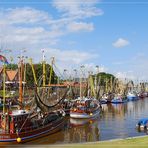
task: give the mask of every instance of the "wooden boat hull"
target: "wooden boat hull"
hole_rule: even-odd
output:
[[[42,138],[41,137],[49,135],[59,131],[60,129],[61,131],[65,123],[65,119],[63,117],[63,119],[45,126],[41,128],[35,129],[35,130],[22,133],[18,134],[17,133],[11,134],[3,134],[5,133],[0,134],[0,145],[3,144],[3,145],[10,144],[14,144],[23,143],[34,140],[38,138]],[[19,142],[18,143],[17,138],[21,138],[21,141]]]

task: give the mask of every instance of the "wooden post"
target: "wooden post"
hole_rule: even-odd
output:
[[[20,63],[19,72],[19,100],[21,104],[20,109],[22,109],[23,96],[22,93],[22,80],[23,66],[22,59],[20,59]]]
[[[5,68],[6,70],[5,65],[4,63],[3,68],[3,112],[4,118],[2,122],[3,123],[3,127],[2,127],[5,131],[6,129],[6,107],[5,109],[6,105],[4,104],[6,104],[6,100],[5,96],[6,92],[5,90],[6,88],[5,83],[6,79],[6,75]]]

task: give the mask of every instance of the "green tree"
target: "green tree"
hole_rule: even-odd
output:
[[[18,65],[16,64],[8,64],[6,67],[6,69],[9,69],[14,70],[18,69]]]
[[[36,73],[36,78],[38,82],[39,85],[42,85],[43,78],[42,80],[43,72],[43,68],[42,64],[34,64],[33,67],[34,65],[35,75]],[[33,86],[34,84],[34,79],[32,70],[31,65],[27,63],[26,66],[26,81],[29,86]],[[49,64],[46,64],[45,68],[46,74],[45,73],[46,81],[46,85],[50,84],[49,83],[50,69],[51,68]],[[57,77],[54,71],[52,73],[51,80],[51,84],[53,84],[57,83]]]
[[[115,76],[111,74],[103,72],[99,73],[95,75],[93,75],[93,79],[95,79],[96,76],[97,78],[97,85],[99,83],[100,86],[105,86],[106,82],[111,83],[112,83],[113,84],[115,80]],[[113,82],[111,82],[111,81],[112,81]]]

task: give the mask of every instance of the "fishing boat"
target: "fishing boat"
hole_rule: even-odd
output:
[[[142,118],[144,119],[140,119],[136,125],[136,129],[137,128],[141,130],[147,129],[148,127],[148,118]]]
[[[138,92],[138,97],[142,99],[146,97],[147,97],[147,93],[145,92],[140,92],[139,94]]]
[[[64,109],[65,114],[69,116],[70,114],[70,109],[72,105],[72,102],[70,100],[66,99],[65,98],[62,104],[62,108]]]
[[[84,99],[79,98],[77,99],[76,99],[73,106],[70,111],[70,117],[73,118],[83,119],[92,118],[98,116],[100,112],[100,108],[99,104],[95,99],[83,98]]]
[[[70,125],[73,127],[78,126],[82,126],[88,124],[92,124],[95,120],[96,122],[98,118],[82,119],[83,120],[80,119],[70,118]]]
[[[8,107],[6,106],[5,93],[5,65],[4,63],[3,78],[3,111],[0,115],[0,128],[1,126],[0,135],[0,144],[10,144],[23,143],[29,141],[48,135],[52,134],[62,129],[64,125],[65,121],[65,113],[61,108],[57,107],[63,98],[59,100],[56,104],[49,106],[48,104],[44,104],[44,103],[41,99],[39,89],[36,85],[35,90],[34,88],[35,92],[34,100],[32,104],[28,109],[23,105],[22,84],[22,79],[23,63],[21,58],[19,69],[19,96],[18,100],[19,104],[19,108],[12,110]],[[46,111],[42,110],[46,107]],[[46,89],[44,86],[42,89]]]
[[[101,105],[102,104],[106,104],[108,102],[108,98],[107,94],[103,94],[100,100]]]
[[[102,104],[107,104],[108,101],[106,100],[108,99],[102,98],[100,100],[101,105]]]
[[[0,144],[9,144],[22,143],[36,139],[56,132],[62,129],[64,124],[64,122],[63,113],[59,111],[52,112],[44,114],[40,114],[40,118],[37,113],[36,117],[34,114],[35,113],[25,110],[15,110],[11,112],[10,112],[7,114],[1,114],[1,127],[2,129],[0,133]]]
[[[137,95],[131,92],[128,92],[127,97],[128,101],[134,101],[138,99]]]
[[[111,103],[116,104],[123,103],[127,102],[127,99],[124,99],[122,95],[118,94],[114,97],[115,98],[111,100]]]

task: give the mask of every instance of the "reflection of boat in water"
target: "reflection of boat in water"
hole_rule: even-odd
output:
[[[70,138],[69,141],[74,142],[90,142],[97,141],[99,140],[100,130],[99,132],[98,122],[98,118],[92,119],[76,119],[70,118],[70,124],[72,128],[71,127],[68,133],[69,134],[68,138]]]
[[[89,118],[93,118],[99,115],[100,111],[99,102],[98,104],[97,100],[93,99],[83,98],[84,99],[79,99],[75,100],[74,106],[73,107],[70,111],[70,117],[73,118],[85,119]]]
[[[112,104],[111,108],[112,106],[112,112],[116,113],[116,117],[118,115],[123,116],[123,114],[124,114],[126,109],[126,105],[122,103],[118,104]]]

